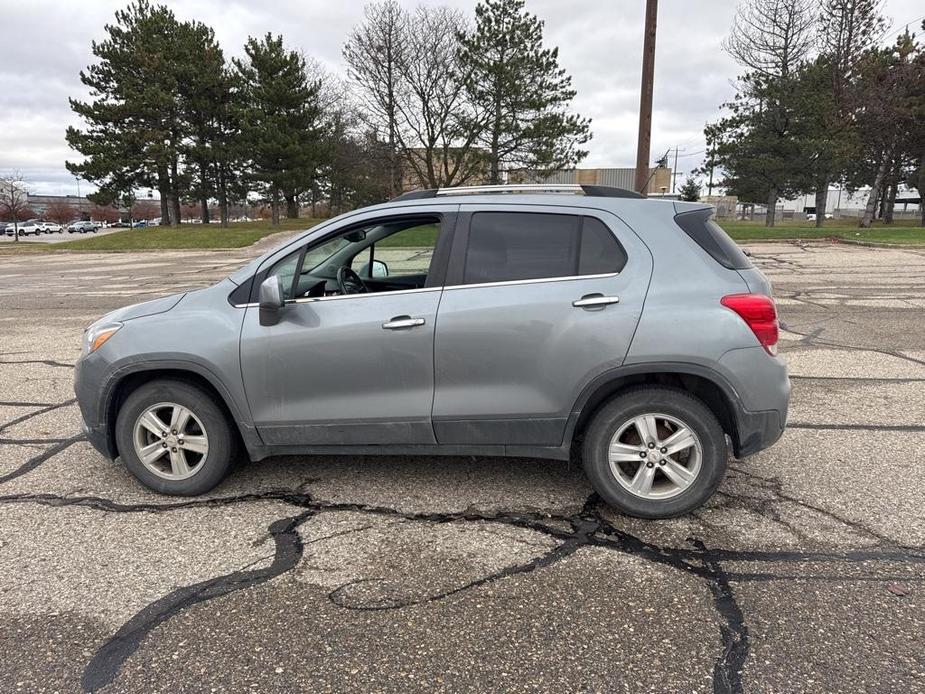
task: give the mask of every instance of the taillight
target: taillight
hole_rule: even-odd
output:
[[[734,311],[745,321],[756,336],[763,347],[772,355],[777,354],[777,345],[779,337],[779,324],[775,304],[772,298],[761,294],[734,294],[723,297],[721,301],[722,305]]]

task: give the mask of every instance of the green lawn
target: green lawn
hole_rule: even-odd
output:
[[[59,250],[115,251],[186,249],[225,249],[249,246],[264,237],[282,231],[291,231],[309,228],[323,220],[305,219],[283,219],[278,227],[274,227],[267,221],[234,223],[228,228],[222,228],[217,225],[184,225],[178,228],[156,227],[145,229],[128,229],[97,236],[85,236],[78,239],[55,244],[1,244],[0,251],[5,250],[29,253]],[[856,220],[827,220],[824,228],[818,229],[810,222],[783,222],[772,228],[766,228],[759,222],[720,220],[721,225],[736,241],[836,239],[850,241],[914,245],[925,245],[925,228],[906,225],[883,226],[879,224],[868,230],[858,229]],[[423,225],[408,229],[380,242],[380,247],[432,247],[437,237],[437,225]]]
[[[817,228],[811,223],[783,223],[771,228],[764,227],[762,223],[739,221],[718,220],[720,224],[734,240],[741,241],[796,239],[836,239],[848,241],[900,244],[925,244],[925,228],[914,226],[904,226],[894,225],[890,226],[876,225],[870,229],[858,229],[856,220],[827,220],[823,228]]]
[[[436,243],[438,228],[437,224],[427,224],[422,226],[411,227],[386,238],[377,243],[376,247],[433,247]]]
[[[276,228],[266,221],[232,223],[227,229],[216,225],[184,225],[180,227],[158,227],[123,230],[104,235],[85,237],[77,240],[44,246],[44,250],[126,251],[131,250],[201,249],[239,248],[251,245],[263,237],[283,231],[307,229],[321,221],[316,219],[284,219]]]

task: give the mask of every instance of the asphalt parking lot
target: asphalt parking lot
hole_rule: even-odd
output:
[[[284,458],[244,466],[207,497],[183,501],[150,494],[81,439],[71,382],[82,327],[112,308],[217,280],[245,260],[249,251],[0,256],[0,671],[3,691],[349,691],[925,692],[925,251],[814,244],[750,244],[755,260],[774,282],[785,329],[783,347],[794,379],[790,427],[776,447],[732,466],[716,498],[693,516],[669,521],[638,521],[616,515],[596,500],[578,468],[550,461],[465,458]]]

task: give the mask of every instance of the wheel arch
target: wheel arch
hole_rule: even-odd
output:
[[[140,387],[155,380],[178,380],[197,387],[212,397],[225,416],[233,432],[237,434],[238,442],[249,450],[254,442],[252,430],[242,423],[241,413],[231,395],[218,378],[209,371],[193,363],[172,363],[140,365],[118,372],[108,384],[104,398],[104,421],[106,425],[106,443],[114,458],[119,454],[115,433],[116,420],[120,408],[127,398]]]
[[[740,398],[733,387],[722,375],[710,368],[694,364],[675,363],[657,364],[648,363],[621,367],[600,375],[584,388],[570,414],[565,433],[565,443],[572,447],[581,440],[591,418],[602,406],[627,389],[641,385],[661,385],[680,388],[692,394],[704,403],[718,419],[723,430],[732,440],[734,453],[738,456],[740,449],[740,438],[739,413],[742,409]]]

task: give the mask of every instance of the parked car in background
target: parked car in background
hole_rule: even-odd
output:
[[[44,225],[38,220],[31,220],[19,224],[19,232],[20,236],[27,236],[32,235],[37,236],[43,232]]]
[[[40,224],[42,231],[47,234],[54,233],[60,233],[63,231],[62,226],[54,222],[48,221],[42,221]]]
[[[416,191],[384,204],[350,212],[297,235],[211,287],[122,308],[101,318],[86,330],[74,386],[89,442],[156,492],[178,495],[202,494],[216,486],[230,469],[239,445],[254,461],[274,454],[359,454],[488,455],[568,460],[579,451],[587,477],[603,499],[626,514],[650,518],[674,517],[700,507],[721,484],[730,454],[740,459],[772,445],[784,432],[790,389],[785,362],[777,354],[779,324],[769,282],[712,218],[712,208],[703,204],[646,199],[633,192],[599,186],[480,186],[469,188]],[[412,258],[393,252],[415,240]]]
[[[77,221],[68,226],[68,233],[96,233],[96,228],[92,222],[86,221]]]
[[[12,230],[13,229],[12,224],[0,223],[0,234],[4,234],[12,236],[13,233]],[[7,232],[8,227],[10,231]]]
[[[147,220],[138,220],[133,222],[132,221],[131,227],[134,228],[144,228],[148,226],[149,226],[149,224]]]

